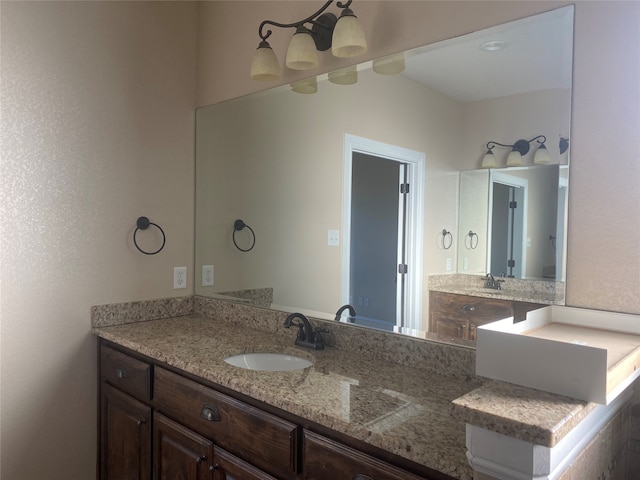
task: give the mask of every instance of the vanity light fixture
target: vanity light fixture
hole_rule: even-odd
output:
[[[530,140],[521,139],[517,141],[512,145],[508,145],[493,141],[487,142],[487,151],[484,156],[481,164],[482,168],[494,168],[498,165],[492,149],[498,146],[512,149],[507,158],[506,166],[519,166],[523,164],[522,156],[528,153],[532,142],[537,141],[539,145],[534,156],[534,164],[546,164],[550,163],[550,157],[544,143],[547,138],[543,135],[539,135]]]
[[[251,78],[255,80],[275,80],[280,78],[280,69],[276,55],[267,41],[268,37],[272,34],[272,30],[263,31],[266,25],[271,25],[282,28],[295,28],[296,30],[289,44],[286,55],[286,67],[295,70],[306,70],[316,68],[318,64],[317,51],[325,51],[330,49],[333,55],[340,58],[348,58],[357,56],[367,51],[367,45],[364,31],[350,7],[352,0],[348,0],[344,3],[338,0],[337,5],[343,11],[338,19],[335,14],[325,11],[334,0],[329,0],[317,11],[310,16],[302,20],[287,24],[280,23],[270,20],[266,20],[261,23],[259,29],[260,42],[254,56],[251,67]],[[304,24],[312,24],[310,29]]]
[[[405,58],[403,53],[397,54],[373,60],[372,64],[372,68],[375,73],[385,75],[395,75],[400,73],[404,71],[405,67]]]

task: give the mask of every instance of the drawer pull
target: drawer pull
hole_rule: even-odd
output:
[[[216,407],[209,405],[204,405],[200,413],[200,417],[208,421],[212,421],[217,422],[221,420],[219,411]]]
[[[466,304],[462,306],[462,309],[465,311],[473,311],[475,310],[475,306],[470,304]]]
[[[128,375],[127,375],[126,371],[121,368],[117,368],[115,372],[117,378],[122,379],[127,378]]]
[[[353,480],[373,480],[373,478],[369,476],[362,474],[356,474],[355,476],[354,474]]]

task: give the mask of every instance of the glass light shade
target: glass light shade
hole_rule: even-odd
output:
[[[399,54],[374,60],[372,65],[373,71],[379,74],[388,75],[393,75],[401,73],[405,68],[405,63],[404,54]]]
[[[290,85],[292,90],[297,93],[306,94],[312,94],[316,93],[318,88],[316,76],[311,78],[302,80],[295,82]]]
[[[497,163],[496,158],[491,149],[489,149],[482,159],[481,167],[484,168],[493,168],[497,167]]]
[[[289,44],[286,56],[286,66],[291,69],[296,70],[307,70],[315,68],[318,66],[318,57],[315,43],[311,35],[308,31],[304,31],[298,30],[293,36]]]
[[[364,31],[357,19],[349,9],[345,9],[336,24],[334,30],[332,38],[332,45],[331,49],[333,56],[341,58],[348,58],[360,55],[367,51],[367,43]]]
[[[356,66],[352,66],[328,73],[328,80],[334,84],[343,85],[351,85],[357,83],[358,78],[358,74]]]
[[[523,162],[522,156],[518,151],[514,150],[512,150],[509,154],[507,158],[506,165],[509,166],[521,166]]]
[[[257,49],[254,55],[251,67],[251,78],[255,80],[260,80],[264,81],[271,80],[275,80],[280,78],[280,67],[276,56],[273,50],[268,43],[263,41]]]
[[[545,145],[541,144],[539,148],[537,149],[535,154],[534,157],[534,163],[537,164],[549,164],[551,159],[550,158],[548,151]]]

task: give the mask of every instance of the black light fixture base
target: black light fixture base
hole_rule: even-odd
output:
[[[518,152],[522,155],[526,155],[529,151],[530,149],[530,145],[529,141],[523,139],[517,140],[513,146],[513,151],[517,151]]]
[[[333,31],[336,23],[337,23],[337,18],[335,14],[331,13],[324,13],[313,21],[313,26],[311,30],[312,34],[317,50],[321,51],[325,51],[331,48]]]

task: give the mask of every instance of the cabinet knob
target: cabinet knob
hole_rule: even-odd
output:
[[[209,471],[213,472],[221,469],[220,465],[216,463],[216,464],[213,465],[209,467]]]
[[[199,464],[203,463],[207,458],[205,455],[202,455],[196,458],[196,463]]]
[[[470,312],[475,310],[475,306],[470,304],[466,304],[462,306],[462,308],[464,311],[468,311]]]
[[[208,405],[204,405],[200,413],[200,417],[208,421],[212,421],[217,422],[221,420],[219,410],[214,406]]]
[[[128,378],[127,377],[127,373],[124,369],[120,368],[117,368],[115,371],[116,377],[120,379]]]
[[[373,478],[369,476],[362,474],[356,474],[355,476],[354,474],[353,480],[373,480]]]
[[[138,419],[136,423],[137,426],[141,426],[145,424],[146,422],[146,420],[144,419]]]

